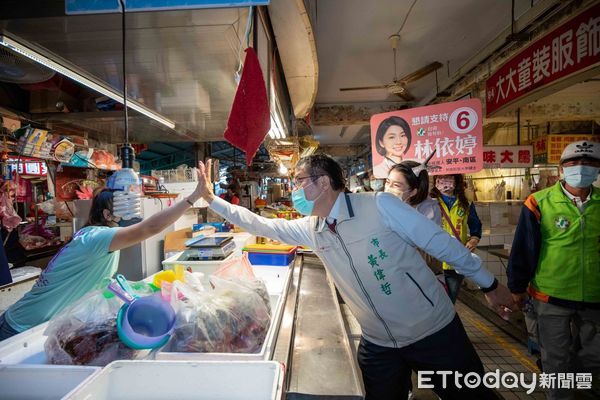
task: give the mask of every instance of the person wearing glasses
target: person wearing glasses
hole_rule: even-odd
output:
[[[550,187],[530,195],[524,203],[513,241],[507,270],[508,286],[516,303],[527,313],[532,306],[537,318],[537,337],[541,352],[543,371],[550,374],[571,373],[589,373],[592,389],[590,395],[597,398],[600,393],[600,301],[600,189],[592,184],[598,180],[600,168],[600,142],[580,141],[569,144],[563,151],[560,161],[560,169],[563,179]],[[575,399],[575,391],[554,386],[547,393],[547,399]]]
[[[508,288],[498,283],[490,272],[483,268],[480,260],[438,226],[390,193],[379,192],[361,193],[346,193],[343,172],[339,164],[327,155],[311,155],[300,160],[296,166],[292,199],[295,208],[306,217],[292,221],[263,218],[242,207],[232,205],[214,195],[206,166],[200,164],[201,195],[216,213],[253,234],[271,238],[285,243],[310,247],[321,260],[341,295],[362,328],[362,337],[358,352],[358,360],[366,390],[366,399],[407,399],[410,370],[476,372],[484,374],[482,365],[449,298],[417,250],[421,249],[437,258],[450,262],[481,287],[491,306],[505,318],[514,304]],[[433,374],[431,383],[435,386],[434,391],[445,399],[494,399],[495,394],[483,386],[471,389],[462,384],[460,388],[451,380],[443,386],[441,375]]]

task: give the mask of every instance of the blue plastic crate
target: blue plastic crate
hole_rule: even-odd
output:
[[[280,266],[288,266],[295,258],[295,251],[288,254],[274,254],[264,253],[248,252],[248,256],[249,260],[252,265],[257,265]]]

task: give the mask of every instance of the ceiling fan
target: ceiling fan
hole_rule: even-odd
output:
[[[395,34],[389,38],[393,52],[394,68],[394,77],[392,82],[387,84],[382,85],[359,87],[348,87],[338,89],[341,91],[366,90],[375,89],[386,89],[391,93],[396,95],[407,101],[415,100],[406,87],[408,83],[413,82],[420,79],[442,67],[442,64],[438,62],[433,62],[399,79],[397,78],[396,57],[399,39],[401,35]]]

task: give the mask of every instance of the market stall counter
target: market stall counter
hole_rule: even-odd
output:
[[[196,371],[205,376],[204,369],[237,372],[237,367],[245,363],[256,366],[256,373],[269,375],[263,388],[265,395],[256,396],[240,395],[225,396],[232,399],[272,399],[272,392],[281,397],[281,390],[295,394],[349,395],[353,398],[361,398],[360,383],[354,359],[344,327],[336,293],[321,264],[313,257],[310,265],[304,269],[304,255],[297,255],[289,265],[282,266],[264,265],[253,265],[252,270],[255,276],[264,282],[271,311],[270,324],[258,351],[244,353],[220,352],[168,351],[164,349],[153,352],[143,360],[117,361],[103,368],[103,378],[96,377],[92,382],[123,382],[122,378],[116,376],[126,371],[113,368],[117,364],[129,369],[133,365],[141,365],[149,375],[147,382],[153,382],[157,371],[162,371],[161,366],[173,371],[186,370],[185,374]],[[45,366],[51,369],[60,367],[48,364],[49,360],[44,347],[47,337],[43,335],[49,323],[45,323],[6,340],[0,343],[0,368],[10,365],[30,365]],[[212,273],[228,262],[232,259],[217,261],[195,261],[191,264],[182,263],[184,267],[204,274],[203,281],[207,284]],[[254,243],[256,239],[247,233],[234,234],[237,256],[241,255],[241,249],[245,246]],[[314,366],[325,361],[328,368],[334,368],[337,372],[333,376],[314,372],[323,370]],[[262,364],[272,360],[286,367],[284,372]],[[162,266],[167,270],[182,262],[167,259]],[[145,278],[146,284],[153,281],[154,275]],[[111,398],[107,390],[99,398]],[[223,391],[229,390],[226,384],[219,384]],[[323,347],[320,351],[309,350],[314,347]],[[326,344],[322,343],[323,337],[329,338]],[[170,397],[161,390],[163,398]],[[79,394],[90,393],[79,389]],[[190,392],[197,388],[189,386]],[[283,384],[272,384],[284,380]],[[238,382],[231,382],[238,388]],[[182,386],[187,387],[182,379]],[[183,395],[177,398],[187,398]]]

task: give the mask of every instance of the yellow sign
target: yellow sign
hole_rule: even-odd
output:
[[[562,153],[565,147],[569,144],[577,141],[588,140],[598,140],[596,136],[589,134],[551,134],[537,138],[532,141],[534,158],[534,163],[558,164]]]

